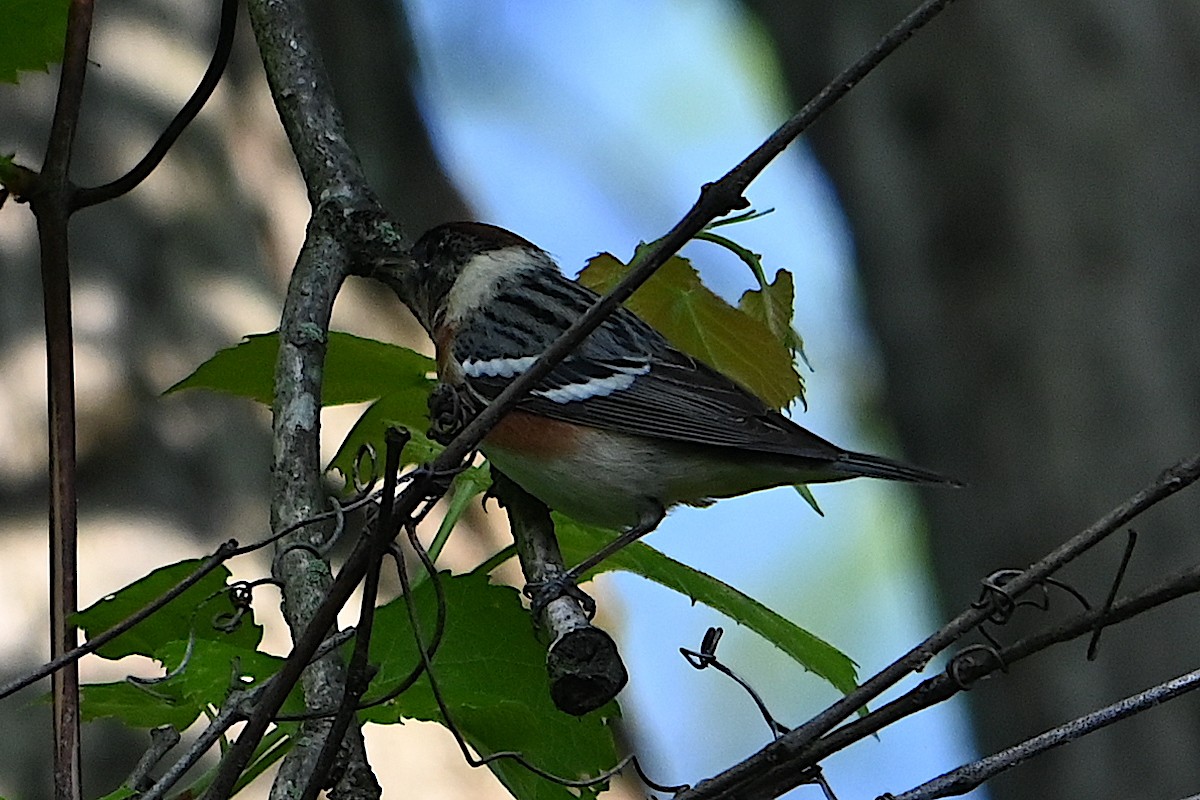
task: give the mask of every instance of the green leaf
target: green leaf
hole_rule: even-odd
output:
[[[158,661],[171,673],[169,678],[146,685],[123,682],[90,685],[83,688],[83,714],[86,720],[114,716],[135,727],[152,727],[167,723],[182,731],[208,708],[221,705],[232,688],[247,688],[277,672],[283,660],[256,650],[264,632],[248,611],[237,628],[227,632],[213,626],[219,616],[231,614],[235,609],[224,589],[230,573],[221,566],[151,616],[98,650],[96,654],[111,660],[138,654]],[[74,619],[89,637],[104,631],[153,601],[195,571],[201,560],[191,560],[163,567],[76,615]],[[299,711],[303,707],[298,692],[287,704],[288,710]]]
[[[433,661],[439,687],[452,719],[470,745],[483,755],[509,749],[520,753],[533,764],[553,774],[574,779],[592,777],[614,766],[618,760],[610,721],[619,714],[615,702],[578,719],[555,709],[549,699],[544,646],[538,643],[516,589],[489,584],[486,575],[439,573],[438,580],[445,591],[447,620],[444,637]],[[418,657],[403,598],[378,609],[371,645],[371,662],[381,667],[366,698],[377,697],[409,673]],[[518,798],[558,799],[594,798],[600,789],[572,790],[542,779],[510,760],[504,759],[488,764],[504,785]],[[444,721],[425,675],[415,685],[388,704],[364,710],[359,717],[384,724],[409,719]],[[437,607],[432,581],[427,580],[413,591],[425,640],[432,636]]]
[[[117,789],[108,795],[104,796],[101,800],[127,800],[130,798],[138,797],[141,793],[138,792],[125,786],[122,786]]]
[[[773,644],[799,664],[827,681],[844,694],[856,688],[857,673],[854,662],[839,650],[726,583],[668,557],[644,543],[638,542],[624,548],[606,560],[588,576],[611,570],[623,570],[639,575],[685,595],[714,609],[754,631]],[[558,540],[567,563],[577,563],[598,550],[615,536],[614,532],[587,526],[556,513],[554,519]]]
[[[773,408],[782,408],[802,395],[802,386],[791,352],[762,321],[729,304],[701,283],[698,273],[686,259],[673,257],[627,301],[627,306],[659,331],[675,346],[718,370],[756,394]],[[608,291],[629,269],[613,256],[606,253],[591,259],[579,277],[580,282],[598,292]]]
[[[36,70],[46,72],[49,64],[61,61],[64,49],[69,0],[0,0],[0,82],[18,83],[18,71]]]
[[[396,426],[406,428],[412,436],[401,455],[404,464],[424,463],[437,455],[441,447],[427,438],[424,433],[429,427],[427,399],[429,394],[428,386],[401,388],[384,395],[374,402],[355,423],[327,467],[328,470],[337,470],[350,484],[355,467],[355,457],[363,445],[371,445],[375,450],[378,469],[382,469],[382,460],[386,451],[385,434],[389,427]]]
[[[340,472],[351,491],[356,457],[361,447],[368,444],[374,447],[377,458],[381,461],[385,452],[384,433],[392,425],[407,428],[413,437],[404,450],[403,463],[424,463],[442,449],[427,439],[424,433],[429,427],[427,403],[434,381],[428,376],[435,367],[432,360],[409,349],[340,332],[330,332],[325,365],[322,405],[328,406],[375,400],[352,428],[326,469]],[[249,335],[236,346],[222,350],[198,367],[193,373],[165,391],[171,393],[185,389],[202,388],[250,398],[269,406],[273,398],[273,376],[278,350],[278,333]]]
[[[282,667],[283,659],[228,643],[197,639],[184,665],[186,642],[174,642],[163,646],[164,663],[173,670],[167,678],[150,683],[120,682],[87,685],[81,688],[83,718],[87,721],[113,716],[131,727],[153,728],[164,723],[182,731],[195,722],[207,709],[220,706],[233,688],[249,688],[276,673]],[[304,710],[302,692],[297,688],[284,705],[284,713],[298,713]]]
[[[184,665],[187,643],[176,641],[163,646],[164,662],[174,670],[169,678],[151,686],[152,690],[167,688],[201,708],[211,705],[218,706],[227,696],[231,688],[248,689],[278,672],[284,664],[284,658],[248,649],[233,641],[196,639]],[[298,690],[285,706],[284,714],[303,711],[303,704]]]
[[[155,613],[98,650],[96,654],[104,658],[117,659],[130,655],[142,655],[164,662],[170,654],[163,648],[171,643],[186,642],[192,630],[196,638],[230,644],[248,652],[254,652],[262,638],[262,626],[254,622],[252,612],[245,615],[240,626],[230,634],[213,628],[213,621],[218,615],[234,613],[234,607],[225,588],[231,574],[226,567],[220,566]],[[187,560],[160,568],[75,615],[73,619],[89,638],[107,630],[153,601],[195,572],[202,560]]]
[[[325,363],[322,406],[330,406],[374,400],[390,392],[424,387],[426,394],[433,383],[427,375],[435,369],[432,360],[409,349],[341,332],[330,332]],[[248,335],[244,341],[233,347],[222,350],[199,366],[193,373],[166,390],[170,393],[189,388],[202,388],[250,398],[267,405],[272,404],[275,366],[278,350],[278,333]]]
[[[148,729],[163,725],[169,725],[181,731],[193,724],[203,711],[169,686],[142,687],[126,681],[81,686],[81,716],[84,721],[92,721],[103,718],[116,718],[131,727]]]

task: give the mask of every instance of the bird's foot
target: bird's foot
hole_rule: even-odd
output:
[[[542,613],[550,603],[563,597],[570,597],[578,603],[589,620],[593,618],[597,610],[596,601],[578,587],[575,582],[576,578],[571,571],[566,571],[540,581],[528,583],[522,591],[531,600],[531,613],[535,620],[539,619]]]

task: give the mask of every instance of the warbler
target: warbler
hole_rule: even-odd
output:
[[[927,484],[958,485],[938,473],[879,456],[848,451],[816,435],[770,407],[740,384],[673,346],[629,309],[620,306],[492,429],[479,448],[494,466],[546,505],[580,521],[625,530],[613,543],[569,571],[572,580],[624,545],[653,530],[674,505],[705,506],[716,500],[783,485],[806,484],[870,477]],[[379,268],[374,276],[391,287],[424,327],[435,345],[440,397],[469,417],[493,399],[599,298],[595,292],[564,276],[548,253],[509,230],[479,222],[458,222],[437,226],[420,237],[406,259]]]

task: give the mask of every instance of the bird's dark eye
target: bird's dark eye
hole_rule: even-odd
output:
[[[423,234],[411,248],[411,256],[418,264],[428,264],[432,262],[442,248],[444,238],[439,230],[435,229]]]

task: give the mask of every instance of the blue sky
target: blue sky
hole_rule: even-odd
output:
[[[606,3],[407,1],[406,7],[417,36],[423,71],[423,102],[445,164],[485,220],[512,229],[553,253],[570,275],[599,250],[627,258],[637,242],[659,237],[691,206],[702,183],[719,178],[788,115],[767,43],[735,5],[713,0],[618,0]],[[935,627],[923,574],[919,518],[908,490],[864,480],[815,490],[826,516],[818,517],[788,488],[725,501],[708,510],[678,509],[649,539],[650,545],[739,587],[846,651],[867,675],[897,657]],[[780,721],[799,723],[835,698],[833,691],[753,635],[706,608],[629,575],[611,580],[622,648],[632,678],[621,699],[658,781],[695,782],[751,753],[767,741],[767,730],[744,692],[713,672],[694,672],[677,653],[680,646],[696,648],[707,625],[727,627],[721,657],[755,686]],[[757,209],[776,208],[768,218],[725,230],[765,256],[769,271],[784,266],[796,275],[796,321],[815,371],[808,374],[809,410],[792,414],[815,432],[851,448],[892,452],[886,442],[869,441],[857,423],[877,392],[877,355],[863,324],[853,278],[853,246],[833,189],[807,150],[795,145],[751,186],[748,197]],[[841,798],[905,790],[971,757],[962,711],[954,706],[925,713],[827,761],[826,773]],[[743,265],[710,244],[693,243],[686,249],[712,288],[733,299],[753,281]],[[809,786],[791,796],[818,797],[819,790]]]

